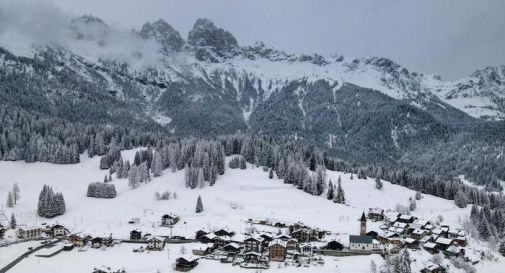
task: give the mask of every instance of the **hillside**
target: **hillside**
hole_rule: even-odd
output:
[[[350,179],[350,174],[328,171],[328,178],[334,181],[341,177],[348,205],[335,204],[322,196],[312,196],[276,179],[268,180],[268,173],[249,165],[247,171],[227,169],[226,175],[219,178],[215,186],[192,190],[185,187],[183,170],[172,173],[167,168],[162,176],[133,190],[129,189],[127,179],[113,179],[119,197],[110,200],[85,197],[87,185],[93,181],[101,181],[106,172],[98,170],[99,158],[82,158],[79,164],[65,166],[42,163],[0,162],[0,168],[3,178],[0,184],[0,196],[5,196],[14,181],[21,187],[21,200],[14,209],[6,209],[5,214],[15,213],[19,225],[29,225],[42,222],[63,224],[72,231],[98,236],[113,234],[114,238],[128,238],[130,231],[135,228],[156,235],[170,235],[170,229],[158,226],[161,215],[169,212],[179,214],[182,220],[172,228],[173,235],[192,237],[198,229],[216,229],[226,227],[237,232],[238,236],[250,228],[246,219],[271,219],[288,223],[303,222],[309,225],[331,231],[331,237],[339,238],[347,245],[347,234],[357,234],[359,230],[358,219],[362,212],[374,206],[393,211],[397,204],[408,205],[408,197],[413,197],[416,192],[385,182],[383,191],[375,189],[373,179],[362,180]],[[82,254],[75,251],[61,254],[52,259],[29,258],[14,268],[12,272],[23,272],[38,262],[38,272],[53,272],[55,268],[72,268],[73,272],[88,272],[92,267],[104,264],[109,266],[126,267],[129,272],[151,272],[156,269],[162,269],[168,272],[168,268],[179,254],[180,246],[170,244],[170,261],[166,260],[166,253],[137,254],[126,260],[122,257],[131,251],[132,246],[126,244],[103,251],[92,249]],[[426,220],[437,221],[438,215],[443,215],[443,223],[456,228],[461,227],[461,221],[467,217],[469,209],[459,209],[451,201],[424,194],[413,214]],[[35,217],[38,195],[43,184],[48,184],[65,195],[67,214],[49,220]],[[342,258],[327,258],[323,271],[330,272],[335,265],[343,272],[350,269],[365,272],[369,267],[370,259],[374,259],[379,265],[383,263],[381,256],[369,256]],[[219,268],[219,272],[237,272],[235,268],[212,261],[202,261],[195,273]],[[498,262],[483,261],[478,267],[478,272],[498,272],[503,262],[501,258]],[[422,251],[415,254],[416,260],[411,267],[419,270],[431,256],[426,252]],[[156,201],[153,193],[163,191],[177,192],[177,199]],[[199,195],[203,198],[204,212],[199,215],[194,212],[196,199]],[[469,252],[482,249],[481,243],[471,240]],[[134,150],[123,152],[123,158],[133,160]],[[140,217],[140,223],[133,225],[126,224],[133,217]],[[368,230],[379,230],[378,223],[369,222]],[[277,230],[255,224],[257,230]],[[79,261],[80,266],[76,269],[68,259]],[[311,268],[302,268],[299,272],[310,272]],[[187,251],[198,245],[186,245]],[[287,268],[277,272],[294,272]],[[0,264],[8,261],[1,259]],[[6,249],[0,248],[0,253]]]

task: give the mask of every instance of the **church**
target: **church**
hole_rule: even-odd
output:
[[[350,243],[349,248],[352,251],[371,251],[380,250],[380,243],[372,238],[372,237],[366,235],[367,224],[367,220],[365,214],[363,213],[360,220],[360,235],[350,235],[349,240]]]

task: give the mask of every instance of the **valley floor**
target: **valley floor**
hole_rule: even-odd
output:
[[[349,234],[359,234],[359,217],[371,207],[378,207],[393,211],[397,204],[408,205],[408,200],[416,192],[385,182],[383,191],[375,190],[373,179],[362,180],[350,179],[350,174],[328,171],[328,178],[335,183],[340,175],[348,205],[333,204],[323,196],[313,196],[275,179],[268,179],[268,173],[249,165],[247,170],[237,170],[227,169],[225,174],[219,178],[215,185],[193,190],[187,189],[184,184],[184,171],[171,172],[166,169],[162,175],[134,190],[129,190],[127,179],[113,179],[118,195],[115,199],[98,199],[85,197],[88,183],[102,180],[107,171],[99,170],[99,157],[89,158],[82,156],[81,163],[74,165],[56,165],[44,163],[0,162],[0,197],[2,201],[16,181],[21,188],[21,201],[12,209],[3,207],[7,218],[14,212],[18,224],[60,223],[69,228],[72,233],[80,232],[94,236],[109,236],[127,239],[132,228],[156,235],[176,235],[194,238],[195,231],[202,229],[228,228],[239,233],[252,228],[246,221],[250,219],[273,219],[289,223],[301,221],[307,225],[334,232],[330,237],[347,238]],[[79,273],[91,272],[94,267],[104,265],[120,268],[126,268],[127,272],[168,272],[180,253],[181,245],[169,244],[163,252],[133,253],[131,244],[123,244],[103,251],[94,249],[83,252],[63,252],[52,258],[38,258],[32,255],[8,272],[19,273],[33,272],[42,273],[74,272]],[[461,228],[461,222],[469,212],[470,208],[460,209],[451,201],[426,195],[418,203],[413,215],[435,221],[442,214],[444,224]],[[67,209],[66,214],[49,220],[36,217],[38,196],[44,184],[51,185],[55,191],[64,193]],[[326,257],[324,267],[318,268],[317,272],[369,272],[371,258],[380,266],[384,261],[378,255],[349,257]],[[191,272],[241,272],[237,267],[215,261],[204,260]],[[12,260],[27,245],[19,245],[0,248],[0,268]],[[503,272],[505,261],[496,255],[498,261],[485,261],[476,265],[478,272]],[[176,213],[181,219],[172,230],[159,226],[160,216],[167,213]],[[413,272],[418,272],[431,256],[426,251],[413,252]],[[315,268],[279,268],[274,262],[268,272],[314,272]],[[162,201],[155,201],[155,192],[176,192],[178,198]],[[198,195],[203,199],[204,211],[199,214],[194,213]],[[135,150],[123,151],[123,158],[132,161]],[[379,230],[378,224],[368,221],[368,230]],[[473,241],[472,250],[478,251],[484,247]],[[127,223],[132,218],[140,218],[140,223],[133,225]],[[14,240],[14,235],[8,232],[6,240]],[[191,245],[186,245],[187,252],[191,252]],[[254,226],[259,230],[267,228],[261,226]],[[461,272],[452,267],[450,272]]]

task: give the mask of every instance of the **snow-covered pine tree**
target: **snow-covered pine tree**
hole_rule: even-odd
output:
[[[131,169],[131,165],[129,161],[130,160],[126,160],[123,166],[123,171],[122,178],[127,178],[129,177],[129,173]]]
[[[203,188],[205,186],[204,181],[204,173],[202,168],[198,168],[198,173],[197,184],[199,188]]]
[[[214,185],[217,179],[217,174],[218,170],[217,169],[213,164],[210,169],[210,178],[209,185],[212,186]]]
[[[191,187],[191,171],[189,166],[187,164],[185,168],[185,173],[184,177],[185,185],[188,189],[189,188]]]
[[[15,229],[17,225],[16,220],[16,219],[13,213],[12,212],[10,222],[9,224],[11,229]]]
[[[203,205],[202,201],[201,196],[198,196],[195,212],[197,213],[201,213],[203,210]]]
[[[466,195],[463,191],[459,191],[456,195],[454,201],[456,205],[460,208],[465,208],[468,204],[468,199]]]
[[[501,242],[499,248],[499,253],[503,256],[505,257],[505,240]]]
[[[269,179],[273,179],[274,175],[273,170],[271,167],[269,170]]]
[[[134,164],[135,165],[131,166],[128,176],[128,184],[131,189],[134,189],[138,187],[140,183],[140,176],[138,168],[138,166]]]
[[[422,195],[418,190],[415,195],[415,199],[417,200],[421,200],[422,199]]]
[[[153,155],[152,169],[151,167],[151,169],[154,177],[158,177],[162,175],[163,167],[160,153],[157,151],[155,151]]]
[[[377,176],[375,179],[375,188],[379,190],[382,190],[383,188],[383,183],[380,178],[380,177]]]
[[[335,196],[334,195],[334,188],[333,184],[331,180],[329,180],[327,195],[327,199],[329,200],[333,200]]]
[[[9,209],[10,208],[14,207],[14,203],[12,193],[9,191],[8,193],[6,205]]]
[[[337,187],[337,191],[334,202],[337,203],[341,204],[345,204],[345,193],[341,185],[341,180],[339,175],[339,177]]]
[[[409,207],[410,211],[415,211],[417,207],[417,204],[415,198],[410,198],[409,201]]]
[[[14,204],[15,206],[19,200],[21,196],[20,193],[20,189],[18,183],[14,183],[12,191]]]

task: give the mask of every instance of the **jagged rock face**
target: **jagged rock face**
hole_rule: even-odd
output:
[[[178,32],[170,25],[161,19],[157,21],[152,23],[145,23],[142,28],[138,33],[143,39],[155,39],[160,45],[164,54],[170,54],[171,52],[180,51],[184,44],[185,43]]]
[[[199,60],[205,60],[214,62],[218,62],[219,58],[236,56],[239,52],[238,43],[234,36],[229,32],[223,29],[216,27],[213,22],[208,19],[199,18],[195,23],[192,30],[189,32],[188,39],[188,44],[189,44],[197,48],[195,55]]]

